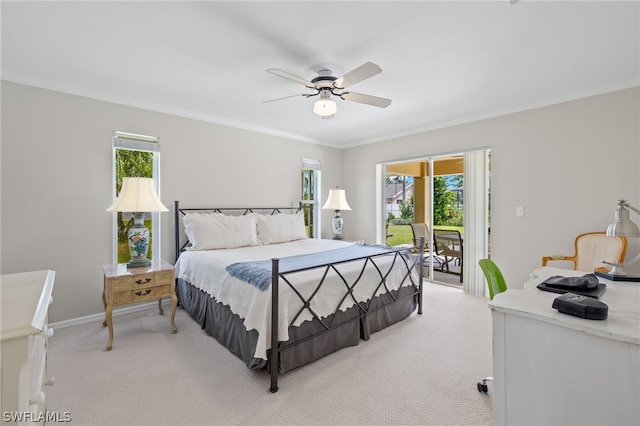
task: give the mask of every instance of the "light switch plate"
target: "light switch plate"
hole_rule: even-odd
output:
[[[520,217],[524,216],[524,208],[523,206],[519,206],[517,207],[516,208],[516,216]]]

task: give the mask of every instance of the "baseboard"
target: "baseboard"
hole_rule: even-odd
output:
[[[48,324],[48,327],[54,329],[59,329],[90,323],[96,321],[104,321],[105,316],[104,312],[70,319]],[[150,309],[157,309],[158,304],[156,300],[148,303],[133,305],[114,309],[112,313],[112,317],[116,317],[128,314],[142,311]],[[171,303],[171,298],[162,299],[162,307],[168,306],[170,309]]]

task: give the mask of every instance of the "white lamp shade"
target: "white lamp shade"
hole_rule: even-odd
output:
[[[114,202],[107,210],[113,212],[165,212],[169,210],[161,202],[155,190],[154,183],[151,178],[129,177],[124,177],[121,189],[117,199]]]
[[[335,102],[331,99],[329,93],[325,91],[323,91],[320,96],[319,100],[315,102],[313,112],[320,116],[325,117],[329,117],[335,115],[337,111],[337,106]]]
[[[329,195],[327,200],[325,204],[321,209],[340,210],[352,210],[347,202],[345,194],[345,190],[336,188],[329,191]]]

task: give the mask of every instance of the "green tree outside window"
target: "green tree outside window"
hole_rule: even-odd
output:
[[[148,151],[142,151],[118,148],[117,147],[115,156],[116,160],[116,194],[120,193],[124,177],[138,177],[153,178],[153,153]],[[123,212],[118,212],[117,217],[118,229],[117,233],[118,245],[118,263],[125,263],[131,260],[127,239],[127,234],[133,223],[133,216],[126,223],[123,217]],[[153,237],[151,219],[145,219],[145,225],[150,231],[149,251],[146,258],[152,259],[152,243]]]

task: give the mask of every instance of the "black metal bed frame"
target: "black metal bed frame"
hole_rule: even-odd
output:
[[[417,313],[422,315],[424,238],[420,238],[419,245],[397,249],[391,247],[386,251],[373,255],[351,258],[336,262],[280,272],[278,258],[272,259],[271,301],[272,305],[271,316],[271,348],[267,353],[269,370],[271,381],[270,392],[275,393],[278,389],[277,383],[279,368],[280,354],[284,351],[313,338],[336,329],[356,320],[360,321],[366,316],[402,299],[413,297],[417,298]],[[292,327],[298,317],[307,309],[314,319],[321,326],[321,330],[292,342],[278,340],[279,305],[279,290],[281,281],[286,283],[302,302],[302,306],[294,316],[288,327]],[[213,208],[179,208],[179,201],[174,201],[174,212],[176,261],[181,253],[189,246],[189,240],[180,245],[180,216],[193,212],[236,212],[240,215],[261,212],[270,212],[270,214],[278,214],[285,211],[298,212],[304,208],[302,203],[297,207],[273,207],[235,208],[231,207]],[[316,296],[330,271],[334,271],[345,286],[345,294],[337,305],[334,313],[323,319],[311,309],[311,301]],[[307,299],[302,295],[288,276],[297,273],[314,269],[324,269],[322,277]],[[354,288],[360,282],[369,264],[377,271],[380,279],[367,302],[359,302],[353,295]],[[397,262],[404,264],[406,271],[395,295],[387,286],[386,279]],[[351,285],[336,266],[355,261],[365,261],[357,277]],[[358,310],[358,315],[339,322],[334,323],[341,305],[347,298],[351,298]],[[391,300],[374,308],[372,304],[375,295],[381,287],[384,287]],[[384,274],[376,262],[376,257],[393,256],[392,264]],[[413,290],[401,295],[401,290],[411,286],[403,286],[408,279],[411,283]],[[416,283],[411,273],[414,268],[418,268],[418,282]],[[415,259],[406,254],[417,251]]]
[[[246,215],[252,213],[272,214],[277,214],[285,212],[297,213],[310,206],[301,203],[296,207],[214,207],[192,208],[179,208],[179,201],[174,201],[174,231],[175,253],[175,262],[181,253],[186,250],[190,243],[188,240],[181,244],[180,241],[180,215],[185,215],[188,213],[196,213],[200,212],[215,213],[235,212],[239,215]]]

